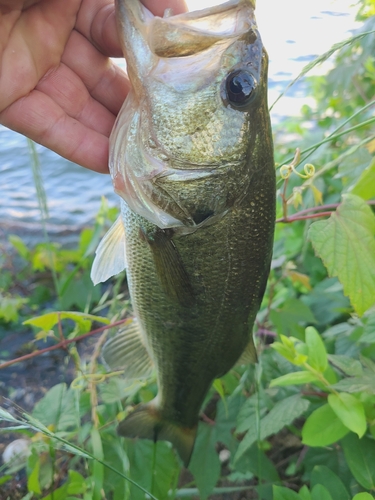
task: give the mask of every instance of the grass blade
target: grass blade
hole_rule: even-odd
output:
[[[300,79],[304,76],[316,66],[326,61],[330,57],[337,51],[348,45],[350,45],[364,37],[375,33],[375,30],[371,30],[354,36],[341,42],[335,44],[327,51],[306,65],[295,79],[287,85],[287,87],[280,94],[272,104],[269,109],[271,111],[274,106],[289,89]]]
[[[129,482],[146,494],[151,500],[158,500],[157,498],[136,482],[120,471],[116,469],[109,464],[102,460],[97,458],[89,452],[55,434],[37,420],[32,417],[32,416],[25,413],[23,415],[24,419],[17,419],[10,415],[7,411],[0,407],[0,423],[2,420],[16,422],[22,425],[26,425],[33,430],[40,432],[49,438],[57,441],[64,445],[63,447],[71,453],[87,459],[94,460]]]

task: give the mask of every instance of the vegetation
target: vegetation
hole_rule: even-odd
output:
[[[155,380],[128,382],[118,373],[108,373],[100,363],[100,347],[118,323],[131,314],[124,274],[102,288],[92,286],[89,277],[93,251],[106,225],[116,217],[104,202],[93,229],[83,230],[77,248],[69,251],[47,241],[30,250],[17,236],[9,239],[18,257],[11,259],[3,253],[0,263],[0,339],[11,329],[33,328],[34,340],[26,356],[37,360],[43,347],[48,351],[64,348],[66,360],[73,364],[73,380],[53,385],[28,413],[8,403],[0,408],[1,433],[9,441],[21,438],[27,440],[23,452],[0,467],[0,498],[49,500],[123,500],[185,498],[292,500],[371,500],[375,493],[375,182],[375,119],[373,115],[375,88],[375,1],[362,1],[358,16],[365,21],[363,27],[350,41],[335,46],[336,65],[327,76],[308,79],[317,107],[303,106],[302,119],[285,121],[275,132],[276,156],[278,172],[278,209],[273,262],[266,294],[254,328],[259,352],[258,365],[238,367],[215,382],[207,398],[189,471],[184,470],[170,443],[118,438],[115,428],[134,404],[152,399],[156,390]],[[95,335],[96,344],[88,351],[80,348],[79,340]],[[14,361],[0,351],[3,369]],[[294,139],[285,143],[284,132]],[[318,63],[332,54],[320,56]]]

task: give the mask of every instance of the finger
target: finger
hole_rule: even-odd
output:
[[[82,35],[74,30],[68,42],[62,58],[62,62],[78,75],[83,82],[94,99],[98,101],[116,115],[119,111],[123,103],[130,88],[130,84],[124,72],[114,63],[100,52]]]
[[[27,96],[19,100],[0,113],[0,122],[6,126],[24,135],[54,151],[67,159],[92,170],[103,173],[108,173],[108,156],[109,142],[108,137],[86,126],[68,115],[47,95],[35,89]]]
[[[92,0],[83,0],[77,18],[75,28],[79,32],[93,44],[105,55],[115,57],[122,57],[122,52],[119,39],[117,34],[117,30],[115,16],[115,10],[113,0],[97,0],[95,3],[95,9],[92,9]]]
[[[81,33],[106,55],[117,57],[121,57],[122,55],[119,39],[117,33],[113,0],[96,0],[95,9],[92,9],[92,4],[91,0],[83,0],[76,24],[76,29]],[[154,15],[163,16],[165,8],[172,8],[174,14],[179,14],[187,11],[187,7],[184,0],[142,0],[142,2]]]
[[[165,9],[169,8],[172,9],[173,14],[176,15],[187,11],[186,3],[182,0],[142,0],[142,3],[155,15],[162,17],[164,14]]]

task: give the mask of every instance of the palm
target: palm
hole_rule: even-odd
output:
[[[126,76],[107,56],[121,56],[115,25],[113,0],[0,0],[0,123],[20,132],[41,143],[72,161],[97,171],[107,172],[108,137],[117,114],[126,96],[129,86]],[[148,7],[160,15],[164,8],[171,6],[180,11],[184,9],[183,1],[147,0]]]

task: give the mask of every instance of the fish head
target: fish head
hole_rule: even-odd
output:
[[[195,229],[203,223],[221,216],[242,199],[254,170],[261,167],[251,158],[260,146],[262,130],[269,146],[270,129],[267,108],[267,57],[256,25],[253,0],[232,0],[222,5],[195,12],[161,18],[154,16],[136,0],[117,0],[119,30],[132,89],[119,116],[112,136],[110,166],[116,192],[122,196],[132,209],[160,227],[182,227]]]

